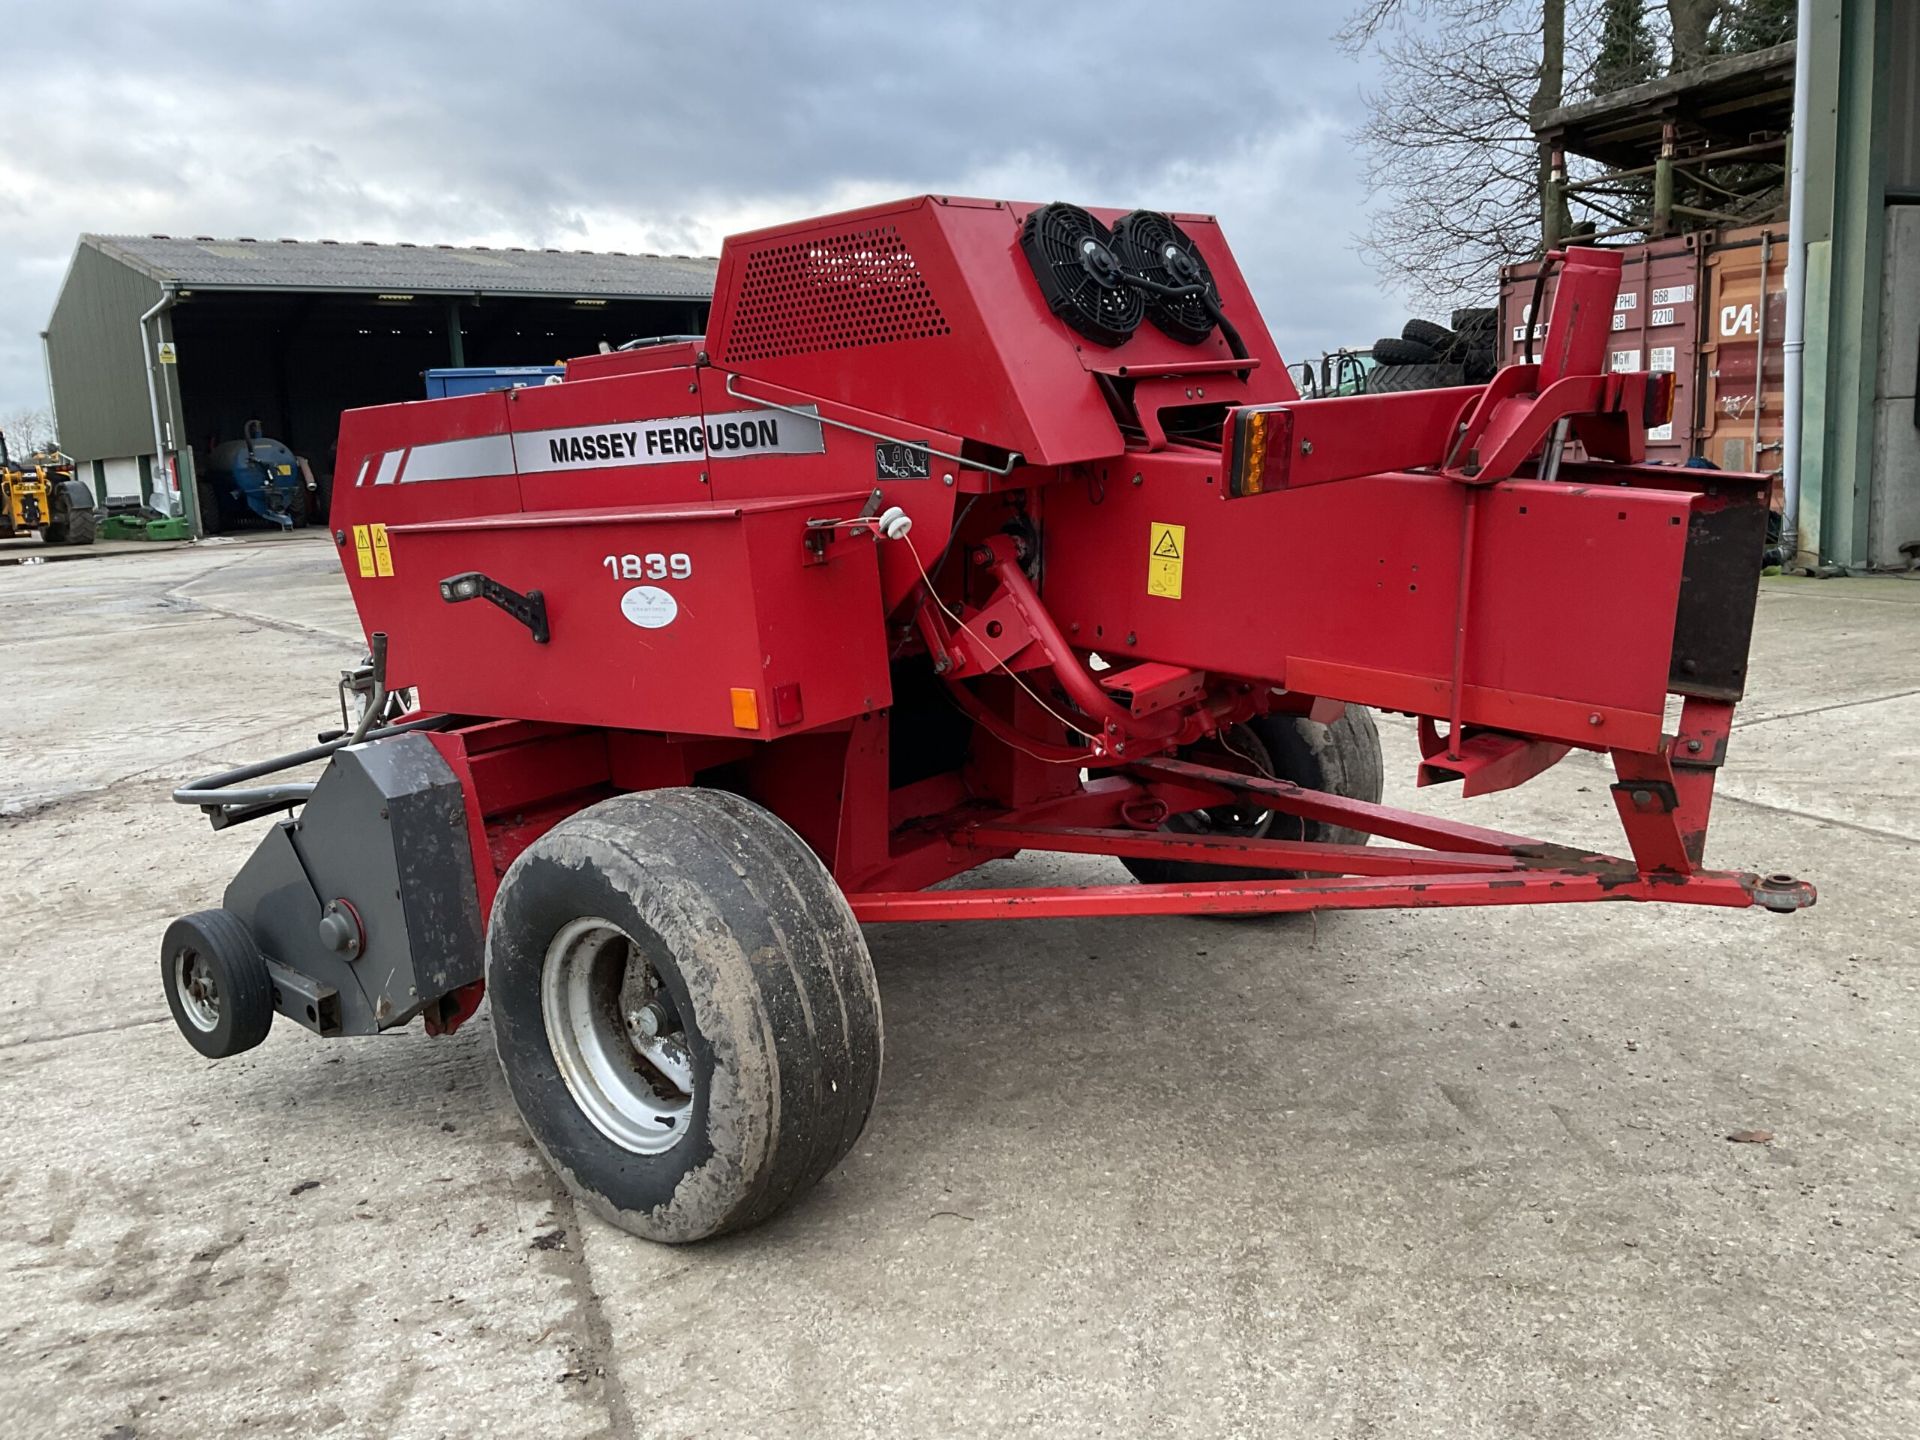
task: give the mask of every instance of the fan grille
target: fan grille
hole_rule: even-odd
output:
[[[1096,219],[1080,207],[1055,202],[1030,212],[1022,229],[1021,245],[1051,311],[1077,332],[1103,345],[1118,346],[1132,334],[1145,314],[1145,301],[1139,290],[1125,282],[1112,249],[1112,234]]]
[[[1195,242],[1175,222],[1160,212],[1139,210],[1122,217],[1114,226],[1114,250],[1128,271],[1163,285],[1205,284],[1206,293],[1178,297],[1148,295],[1147,317],[1168,336],[1185,344],[1201,344],[1214,330],[1214,320],[1207,299],[1219,304],[1213,278]]]
[[[892,225],[879,226],[765,246],[747,255],[724,360],[735,363],[945,336],[950,326],[907,244]]]

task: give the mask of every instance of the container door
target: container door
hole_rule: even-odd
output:
[[[1705,399],[1700,454],[1724,470],[1755,472],[1780,471],[1784,402],[1784,349],[1787,245],[1785,231],[1762,228],[1728,233],[1717,242],[1705,261],[1709,292],[1702,354]]]

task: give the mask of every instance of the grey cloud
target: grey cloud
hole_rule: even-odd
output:
[[[88,230],[711,250],[727,225],[767,223],[847,201],[934,190],[1205,210],[1220,214],[1270,323],[1290,357],[1372,338],[1401,314],[1351,250],[1364,196],[1346,142],[1365,75],[1328,40],[1338,9],[1270,4],[832,4],[476,3],[442,6],[263,3],[244,8],[193,0],[158,7],[124,1],[24,8],[9,18],[11,53],[40,60],[12,72],[0,138],[0,412],[41,402],[39,339],[77,232]]]

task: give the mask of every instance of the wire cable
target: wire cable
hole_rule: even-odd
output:
[[[928,595],[936,606],[952,623],[973,640],[978,647],[1049,715],[1071,733],[1088,734],[1084,724],[1069,719],[1051,705],[1011,667],[954,611],[937,594],[931,576],[912,545],[907,546],[920,570]],[[1099,758],[1090,748],[1082,755],[1067,759],[1045,757],[1015,745],[1032,758],[1055,764],[1084,764]]]

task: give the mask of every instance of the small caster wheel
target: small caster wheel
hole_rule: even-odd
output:
[[[162,943],[162,982],[174,1020],[190,1044],[203,1055],[221,1059],[258,1046],[267,1037],[274,1015],[272,982],[264,959],[241,919],[222,908],[182,916],[169,926]]]

